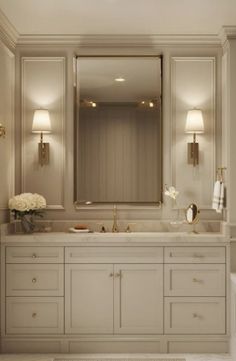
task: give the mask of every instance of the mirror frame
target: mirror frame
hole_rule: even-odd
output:
[[[74,100],[73,102],[74,134],[73,161],[74,165],[73,170],[74,170],[73,185],[73,198],[75,209],[83,207],[90,208],[94,206],[113,206],[114,204],[126,206],[148,206],[155,207],[160,209],[163,203],[163,140],[163,55],[161,54],[145,55],[141,54],[135,55],[105,55],[107,54],[101,55],[81,54],[83,55],[76,55],[73,59],[73,96]],[[160,113],[160,150],[161,148],[160,165],[161,172],[160,181],[161,185],[160,200],[151,202],[98,202],[86,203],[86,201],[80,201],[77,199],[78,191],[77,180],[78,166],[78,144],[77,140],[78,126],[78,121],[79,117],[78,112],[78,81],[77,62],[78,58],[115,58],[156,58],[160,59],[160,68],[161,72],[160,76],[161,82],[161,91],[160,102],[161,106]]]

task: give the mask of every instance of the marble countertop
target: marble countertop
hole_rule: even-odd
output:
[[[151,244],[183,242],[184,243],[203,243],[220,242],[224,243],[230,241],[221,233],[210,232],[197,234],[184,232],[135,232],[127,233],[123,232],[117,233],[99,233],[95,232],[91,233],[80,233],[58,232],[52,232],[46,233],[40,232],[42,233],[24,234],[6,234],[2,236],[1,243],[51,243],[53,244],[58,243],[93,244],[107,244],[111,245],[124,244],[133,244],[140,243]]]

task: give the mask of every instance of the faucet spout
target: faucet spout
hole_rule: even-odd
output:
[[[119,232],[118,226],[117,223],[117,207],[115,204],[113,207],[113,221],[112,232],[115,233]]]

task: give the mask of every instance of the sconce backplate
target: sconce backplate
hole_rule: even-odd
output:
[[[188,164],[197,165],[199,162],[199,144],[195,142],[196,143],[191,142],[193,143],[188,143]]]
[[[4,126],[0,124],[0,137],[5,137],[6,134],[6,130]]]
[[[39,162],[41,166],[49,164],[49,143],[45,143],[43,142],[38,144],[38,152]]]

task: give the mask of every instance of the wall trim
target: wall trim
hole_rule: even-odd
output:
[[[19,38],[19,34],[15,28],[12,24],[0,9],[0,39],[4,42],[6,46],[12,50],[14,50],[16,46],[18,38]]]
[[[220,31],[219,33],[219,37],[221,41],[221,44],[224,45],[224,43],[228,40],[236,39],[236,26],[223,26]]]
[[[22,161],[21,162],[21,191],[24,192],[26,191],[25,186],[25,125],[25,87],[24,78],[25,66],[26,62],[33,61],[41,61],[62,62],[62,72],[63,84],[62,82],[63,89],[62,93],[64,94],[61,101],[62,126],[62,133],[61,138],[62,136],[61,144],[63,151],[61,170],[62,174],[61,181],[62,185],[61,196],[61,204],[47,204],[47,210],[64,210],[65,208],[65,147],[65,98],[66,90],[65,67],[66,61],[65,57],[50,57],[46,56],[44,57],[32,56],[26,57],[21,57],[21,72],[22,76],[21,91],[21,126],[22,136],[21,157]]]
[[[110,34],[111,35],[102,34],[94,35],[96,34],[74,35],[64,35],[42,34],[21,34],[18,38],[17,45],[21,46],[24,45],[68,45],[84,47],[93,46],[105,46],[109,47],[126,46],[148,46],[146,47],[162,45],[218,45],[222,44],[218,35],[200,34],[167,34],[159,35],[153,34],[145,35],[139,34],[135,35],[125,34],[116,35]]]
[[[11,91],[12,107],[8,125],[9,131],[6,135],[6,137],[5,141],[10,143],[9,144],[10,153],[9,170],[9,178],[10,180],[8,189],[9,191],[9,197],[13,197],[14,196],[15,188],[15,144],[14,137],[15,115],[15,65],[14,67],[15,61],[15,57],[14,53],[10,50],[6,44],[0,40],[0,44],[4,49],[11,60],[12,64],[11,63],[12,68],[11,77],[11,85],[12,83]],[[8,204],[4,205],[0,205],[0,211],[5,211],[3,210],[9,211]]]
[[[171,108],[171,132],[170,132],[172,148],[171,151],[171,184],[176,185],[176,172],[174,168],[176,152],[175,153],[176,138],[176,134],[174,126],[175,122],[175,118],[176,98],[174,92],[176,85],[176,69],[175,69],[177,62],[188,61],[194,61],[205,62],[207,61],[212,63],[212,68],[213,80],[211,85],[212,97],[212,122],[213,128],[212,130],[213,138],[211,146],[212,157],[211,170],[212,186],[213,188],[215,173],[216,175],[216,166],[217,162],[216,157],[216,133],[215,135],[217,113],[216,106],[216,58],[212,56],[208,56],[186,57],[178,56],[171,58],[171,85],[172,83],[171,92],[171,100],[170,104]],[[212,210],[211,204],[199,204],[198,206],[203,210]],[[175,206],[174,207],[172,203],[172,209],[182,209],[182,206]]]

